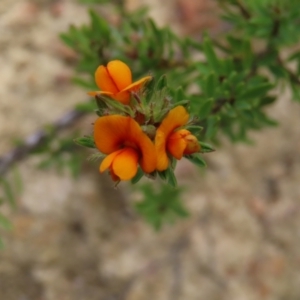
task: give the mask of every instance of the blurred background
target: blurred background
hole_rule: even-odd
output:
[[[15,210],[4,208],[5,213],[13,223],[13,230],[0,232],[5,242],[5,249],[0,252],[0,300],[128,300],[165,299],[176,300],[227,299],[234,300],[281,299],[300,300],[300,147],[299,104],[290,101],[290,95],[283,88],[281,99],[268,109],[270,115],[281,122],[278,127],[251,134],[255,145],[231,144],[225,138],[221,147],[205,158],[208,165],[205,171],[196,168],[186,161],[181,161],[177,168],[178,185],[184,186],[183,200],[191,216],[172,225],[164,226],[158,233],[132,210],[132,194],[126,182],[114,189],[108,175],[98,174],[98,163],[85,163],[77,179],[73,179],[68,172],[58,172],[54,169],[41,170],[37,168],[37,158],[32,155],[17,165],[23,185]],[[82,24],[88,20],[87,8],[74,0],[0,0],[0,60],[1,64],[0,107],[0,156],[9,152],[17,143],[46,125],[54,122],[87,97],[85,91],[71,83],[76,54],[60,41],[58,34],[67,30],[70,24]],[[127,9],[133,10],[145,4],[151,9],[149,13],[159,25],[168,25],[179,34],[199,38],[202,30],[209,30],[215,37],[227,27],[218,17],[219,8],[213,0],[125,0]],[[87,116],[76,122],[70,130],[85,128],[90,133],[94,116]],[[108,9],[106,13],[113,23],[114,17]]]

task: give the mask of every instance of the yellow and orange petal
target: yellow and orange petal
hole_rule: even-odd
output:
[[[127,64],[119,60],[113,60],[115,61],[110,61],[107,65],[107,70],[109,75],[112,79],[117,87],[118,91],[122,91],[123,90],[131,84],[132,84],[132,74],[130,69]]]
[[[94,139],[97,147],[103,154],[110,154],[125,147],[131,147],[138,151],[140,158],[139,162],[144,172],[149,173],[153,172],[155,170],[156,162],[156,155],[154,145],[150,139],[142,130],[138,123],[133,118],[117,115],[99,117],[94,124]]]
[[[167,169],[169,162],[166,150],[166,140],[167,138],[163,132],[158,129],[157,128],[155,139],[155,147],[157,159],[157,163],[156,167],[158,171],[163,171],[163,170]]]
[[[99,91],[92,91],[87,93],[88,95],[93,96],[102,95],[113,96],[113,93],[109,92]]]
[[[106,169],[110,169],[111,176],[114,181],[119,180],[130,180],[136,175],[138,167],[139,154],[137,150],[130,147],[126,147],[116,151],[112,153],[105,157],[100,166],[100,172],[104,172]]]
[[[158,129],[163,132],[166,137],[167,137],[176,129],[184,125],[188,122],[189,116],[188,112],[186,110],[183,106],[178,106],[169,111],[169,112],[163,120]]]
[[[167,151],[173,156],[177,159],[180,160],[184,154],[191,154],[199,151],[200,150],[200,146],[197,139],[194,135],[191,134],[191,132],[185,129],[181,129],[181,130],[176,131],[170,135],[167,141]]]
[[[155,145],[157,157],[157,170],[162,171],[167,169],[169,162],[167,154],[167,141],[169,137],[174,131],[176,129],[184,125],[188,122],[189,116],[188,112],[186,110],[183,106],[177,106],[170,111],[163,120],[156,132],[155,141]],[[183,148],[183,142],[181,142],[180,147]]]
[[[148,81],[152,79],[152,76],[146,76],[142,78],[129,85],[121,91],[126,92],[124,91],[132,92],[136,92]]]
[[[116,100],[124,104],[129,104],[130,100],[130,92],[135,92],[139,90],[147,80],[148,81],[153,77],[147,76],[142,78],[136,82],[132,83],[132,74],[130,68],[126,64],[119,60],[116,60],[108,62],[107,67],[101,65],[98,67],[95,73],[95,80],[97,85],[102,91],[94,91],[87,93],[91,96],[95,96],[98,94],[107,95]]]
[[[112,92],[98,91],[93,91],[86,93],[90,96],[94,96],[101,95],[108,96],[112,98],[125,105],[129,104],[131,95],[130,96],[130,91],[122,91],[115,94],[111,93]]]
[[[113,96],[114,99],[124,104],[129,104],[131,96],[131,92],[138,92],[139,89],[141,89],[145,82],[146,82],[153,78],[150,76],[146,76],[135,82],[131,84],[124,89],[120,91],[120,92]]]
[[[112,98],[125,105],[128,105],[130,102],[131,95],[129,91],[122,91],[112,96]]]
[[[106,91],[113,92],[111,93],[116,94],[128,86],[132,83],[132,76],[130,68],[126,64],[119,60],[116,60],[108,62],[107,67],[101,65],[98,67],[95,73],[95,80],[97,85],[101,90]]]
[[[199,143],[197,138],[193,135],[189,135],[185,137],[185,139],[187,144],[185,149],[184,152],[185,155],[192,154],[200,151],[201,147]]]
[[[187,145],[187,143],[184,138],[186,133],[182,133],[180,129],[179,131],[176,131],[169,136],[167,140],[167,144],[166,148],[168,153],[169,153],[178,160],[180,160],[182,157],[185,149]]]

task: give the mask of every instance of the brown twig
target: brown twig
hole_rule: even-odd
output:
[[[300,80],[299,76],[297,76],[294,72],[287,68],[281,58],[278,55],[277,59],[278,63],[285,71],[289,77],[291,81],[292,82],[298,85],[300,85]]]
[[[240,0],[236,1],[236,5],[239,9],[244,18],[248,20],[249,19],[251,18],[251,15],[246,8],[242,5],[240,1],[238,1]]]
[[[67,113],[51,125],[52,130],[50,132],[46,130],[40,130],[29,136],[25,139],[23,143],[10,151],[6,154],[0,157],[0,177],[4,175],[10,168],[13,165],[17,162],[22,160],[29,154],[41,146],[50,135],[68,127],[73,124],[86,114],[86,113],[76,110],[72,110]]]

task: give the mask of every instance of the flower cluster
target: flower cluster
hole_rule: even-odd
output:
[[[157,173],[163,178],[168,171],[173,172],[176,160],[180,160],[184,156],[191,158],[201,151],[201,144],[188,127],[200,129],[200,127],[192,126],[195,121],[190,116],[185,106],[173,103],[165,93],[167,89],[159,83],[155,85],[152,76],[144,77],[137,81],[133,82],[130,68],[123,61],[116,60],[108,62],[107,66],[100,65],[95,72],[95,81],[100,90],[87,93],[95,97],[98,107],[98,118],[94,123],[94,131],[93,140],[95,147],[105,156],[100,165],[100,173],[108,169],[113,181],[128,180],[132,179],[139,174],[154,177]]]

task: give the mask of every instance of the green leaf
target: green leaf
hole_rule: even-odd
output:
[[[169,184],[173,187],[175,187],[173,188],[177,187],[177,180],[173,170],[171,168],[167,168],[166,171],[166,179],[168,183]]]
[[[185,218],[190,216],[189,212],[187,211],[180,201],[174,201],[171,206],[171,208],[176,214],[177,215],[182,218]]]
[[[165,42],[164,39],[163,29],[160,30],[152,19],[148,19],[147,22],[147,23],[149,30],[149,36],[150,34],[153,38],[153,44],[156,46],[152,48],[155,53],[155,58],[158,58],[158,60],[163,52],[164,42]]]
[[[74,142],[79,145],[82,146],[90,148],[96,148],[96,146],[94,142],[94,140],[92,136],[87,136],[83,137],[74,139]]]
[[[131,183],[134,184],[135,184],[140,181],[141,178],[143,177],[144,173],[141,168],[138,168],[137,174],[134,176],[135,177],[131,179]]]
[[[270,65],[268,66],[270,70],[276,77],[281,78],[288,78],[288,73],[285,68],[279,65],[273,64],[275,65]]]
[[[288,57],[287,61],[298,60],[296,61],[300,60],[300,51],[296,51],[296,52],[292,54]]]
[[[273,85],[270,83],[269,82],[265,83],[259,84],[245,90],[239,97],[244,100],[250,100],[264,96],[269,90],[273,88]]]
[[[12,223],[5,217],[0,213],[0,226],[7,230],[11,230],[12,228]]]
[[[215,150],[212,146],[208,144],[203,142],[199,142],[200,146],[201,144],[201,148],[200,152],[202,153],[206,153],[215,151]]]
[[[207,76],[205,80],[206,82],[205,88],[206,96],[210,98],[211,98],[215,95],[217,84],[218,84],[217,79],[216,73],[213,72]]]
[[[158,90],[162,90],[163,88],[167,87],[167,79],[166,75],[162,75],[159,79],[156,85],[156,89]]]
[[[186,98],[184,94],[183,88],[182,87],[178,87],[180,88],[176,89],[175,93],[175,97],[174,95],[173,99],[176,103]]]
[[[224,76],[228,76],[230,74],[234,71],[234,66],[232,58],[231,57],[227,59],[225,59],[222,61],[221,62],[222,71],[224,75]]]
[[[173,108],[180,105],[186,107],[189,105],[190,101],[188,100],[182,100],[180,101],[179,101],[175,103],[174,104],[172,107]]]
[[[130,107],[129,105],[125,105],[113,99],[103,96],[97,95],[97,98],[105,103],[112,108],[116,109],[119,113],[120,112],[124,113],[132,117],[134,117],[134,113]]]
[[[237,115],[238,116],[236,107],[235,107],[231,104],[227,102],[227,103],[224,104],[222,110],[222,116],[225,117],[225,116],[229,118],[236,119]]]
[[[236,108],[239,110],[247,110],[252,109],[251,102],[250,104],[247,100],[246,102],[243,98],[243,101],[235,101],[234,106]]]
[[[207,139],[211,139],[214,138],[217,133],[219,128],[218,126],[219,118],[216,116],[210,116],[207,120],[207,126],[205,134],[205,136]]]
[[[203,45],[203,50],[206,57],[208,63],[212,69],[216,72],[218,72],[219,68],[219,61],[216,55],[212,45],[211,39],[207,36],[204,38]]]
[[[241,77],[241,76],[242,75],[235,71],[232,71],[229,75],[228,78],[228,82],[234,85],[236,85],[239,81]]]
[[[268,105],[274,103],[274,100],[275,102],[277,98],[275,97],[268,96],[266,97],[265,97],[261,99],[260,100],[260,105],[265,106],[263,105]]]
[[[293,99],[296,101],[300,101],[300,87],[297,85],[292,83],[291,86],[293,94]]]
[[[74,179],[78,178],[82,169],[83,162],[82,155],[80,155],[73,153],[75,154],[72,154],[67,162],[67,166],[68,166],[72,176],[73,176]]]
[[[136,204],[136,209],[157,231],[165,222],[172,223],[176,217],[186,217],[188,213],[183,206],[181,202],[181,198],[182,189],[175,189],[169,185],[163,184],[159,186],[151,184],[143,184],[142,186],[138,186],[140,191],[143,195],[142,197],[143,201]]]
[[[200,155],[196,154],[191,154],[193,155],[186,155],[185,157],[189,160],[196,165],[200,167],[206,167],[206,163],[202,157]]]
[[[110,33],[109,26],[108,28],[108,23],[99,16],[95,11],[91,10],[89,12],[91,19],[92,24],[92,28],[94,32],[98,32],[96,33],[101,36],[102,39],[106,39],[109,37]]]
[[[201,43],[200,43],[197,41],[188,37],[186,40],[186,43],[191,47],[198,51],[202,52],[203,51],[203,47],[202,47]]]
[[[73,38],[71,37],[70,33],[62,33],[64,34],[60,34],[60,38],[65,44],[71,48],[73,48],[75,43]]]
[[[167,176],[166,171],[159,171],[157,172],[159,176],[162,180],[166,180],[167,178]]]
[[[202,120],[205,119],[211,112],[214,102],[215,101],[212,98],[208,99],[200,104],[198,115],[197,115],[201,121]]]
[[[175,170],[177,163],[177,158],[176,160],[173,156],[170,160],[170,166],[172,170]]]
[[[75,109],[78,111],[88,113],[95,112],[96,108],[95,101],[90,101],[86,102],[80,103],[75,106]]]
[[[200,133],[203,129],[203,127],[202,126],[194,125],[189,125],[185,127],[187,128],[186,129],[190,131],[192,134],[196,135]]]
[[[144,87],[145,91],[145,95],[146,101],[148,104],[154,95],[156,90],[156,88],[155,90],[156,84],[156,82],[154,76],[151,80],[147,81],[147,82]],[[142,98],[143,100],[143,97]]]
[[[102,153],[98,152],[91,154],[88,158],[89,161],[94,162],[98,161],[99,159],[103,159],[106,155]]]
[[[242,44],[241,40],[232,36],[233,35],[229,35],[226,37],[233,51],[234,50],[235,52],[239,52],[241,48]]]

